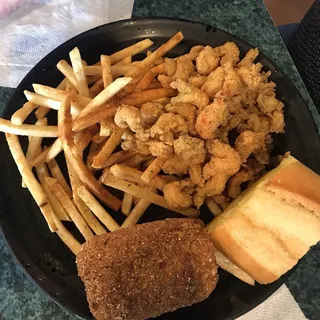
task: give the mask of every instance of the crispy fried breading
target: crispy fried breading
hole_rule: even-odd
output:
[[[118,109],[114,117],[114,121],[117,126],[121,128],[125,128],[129,127],[131,131],[136,132],[140,130],[143,130],[146,124],[143,119],[141,113],[139,109],[133,106],[127,105],[121,105]]]
[[[206,180],[213,176],[218,172],[222,172],[229,176],[233,175],[239,171],[241,164],[241,159],[239,153],[233,148],[230,145],[223,143],[217,139],[213,140],[206,141],[206,147],[208,151],[212,156],[210,161],[204,166],[203,171],[203,175]]]
[[[192,204],[192,194],[194,190],[193,184],[189,182],[191,181],[185,180],[181,180],[183,181],[174,181],[165,185],[163,192],[165,198],[169,206],[173,207],[174,208],[183,210],[191,206]]]
[[[237,65],[238,68],[243,67],[248,67],[252,65],[252,64],[259,54],[259,50],[256,48],[252,48],[247,52],[245,56]]]
[[[220,60],[221,65],[226,65],[224,64],[229,63],[236,64],[240,59],[240,51],[236,44],[232,42],[226,42],[225,44],[216,48],[214,48],[218,53],[221,58],[221,62]]]
[[[153,125],[164,112],[164,108],[162,104],[155,102],[147,102],[140,107],[141,115],[141,116],[145,123],[149,125]]]
[[[225,77],[225,71],[223,67],[218,67],[218,68],[210,73],[207,78],[205,82],[201,88],[207,95],[210,99],[213,99],[220,90],[222,90]]]
[[[174,105],[170,104],[169,104],[165,106],[165,111],[168,112],[175,113],[181,115],[186,120],[188,128],[188,132],[192,135],[195,135],[195,126],[197,109],[195,106],[189,103],[179,103]]]
[[[284,119],[284,115],[282,111],[277,111],[277,110],[272,113],[270,125],[270,132],[281,133],[285,132],[284,131],[285,124]]]
[[[277,110],[277,111],[281,111],[283,108],[283,103],[276,98],[275,95],[275,84],[272,82],[263,85],[262,89],[257,98],[258,105],[260,110],[265,114],[269,114]]]
[[[246,85],[252,90],[258,90],[262,85],[266,78],[261,75],[262,64],[258,63],[256,64],[252,64],[248,66],[244,67],[237,68],[237,72]]]
[[[149,149],[151,154],[156,157],[170,158],[173,154],[173,147],[168,145],[161,141],[151,141],[149,144]]]
[[[171,83],[171,87],[178,90],[179,92],[178,96],[171,99],[171,103],[173,104],[182,103],[190,103],[195,105],[200,109],[204,108],[205,107],[209,104],[209,99],[205,92],[204,92],[198,88],[194,87],[188,83],[179,79],[177,79]]]
[[[205,76],[200,75],[196,73],[192,74],[191,74],[188,80],[189,83],[194,87],[201,88],[203,86],[207,79],[207,77]]]
[[[245,162],[250,155],[254,152],[264,147],[265,134],[261,132],[260,133],[256,133],[252,131],[248,130],[242,132],[237,138],[235,142],[235,149],[239,154],[242,160],[242,162]]]
[[[235,198],[241,193],[241,184],[246,182],[252,180],[254,175],[253,174],[251,171],[241,170],[232,177],[230,179],[228,183],[228,195],[232,198],[234,199]]]
[[[196,67],[199,74],[204,75],[208,75],[218,67],[220,59],[217,52],[211,47],[210,46],[206,46],[199,54],[197,58],[196,59]]]
[[[166,161],[162,167],[162,169],[165,173],[173,175],[183,175],[188,173],[189,165],[189,163],[185,162],[182,158],[176,155],[173,156]]]
[[[180,156],[183,160],[187,162],[191,165],[200,164],[205,160],[206,155],[206,151],[204,147],[204,141],[198,138],[187,136],[189,135],[180,135],[179,138],[174,141],[174,151],[176,155]]]
[[[242,86],[242,82],[241,79],[235,70],[232,64],[230,63],[226,63],[223,67],[225,72],[225,76],[222,90],[222,94],[223,96],[232,97],[241,93]]]
[[[166,144],[173,145],[173,140],[181,134],[186,134],[188,131],[188,126],[185,120],[182,116],[172,113],[166,113],[161,115],[155,124],[151,127],[150,132],[152,138],[155,138],[166,143]]]
[[[213,103],[205,107],[199,114],[197,118],[196,123],[195,129],[197,133],[201,138],[206,139],[211,139],[214,133],[219,126],[225,125],[227,121],[228,113],[227,106],[223,100],[219,98],[216,98]]]
[[[190,178],[193,183],[194,184],[200,187],[203,187],[205,182],[205,180],[202,173],[203,167],[201,164],[198,164],[190,166],[189,170],[188,174],[189,173]]]

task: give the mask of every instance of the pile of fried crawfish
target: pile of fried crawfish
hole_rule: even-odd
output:
[[[137,106],[121,105],[113,119],[117,126],[130,129],[121,146],[123,150],[135,150],[142,154],[150,154],[164,159],[162,170],[165,174],[174,175],[179,179],[166,185],[163,192],[168,204],[173,207],[183,209],[193,206],[200,208],[207,198],[213,198],[216,203],[223,207],[240,194],[242,184],[252,182],[263,173],[270,160],[272,145],[271,133],[283,133],[284,129],[283,103],[276,98],[275,83],[267,81],[272,72],[264,72],[262,64],[254,62],[259,53],[258,49],[250,49],[242,60],[240,60],[240,51],[235,43],[228,42],[221,46],[213,48],[209,46],[195,46],[186,54],[173,59],[165,58],[162,73],[156,77],[164,88],[175,88],[178,93],[176,97],[160,99]]]

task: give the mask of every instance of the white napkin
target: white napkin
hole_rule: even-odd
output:
[[[282,285],[276,292],[265,301],[254,309],[240,317],[236,320],[305,320],[306,318],[291,294],[286,285]]]
[[[1,45],[0,50],[0,86],[16,87],[22,79],[37,62],[56,47],[70,38],[78,34],[101,24],[131,17],[134,0],[24,0],[23,4],[9,16],[0,20]],[[302,320],[306,319],[287,287],[283,285],[278,291],[258,307],[237,320]]]
[[[0,57],[0,86],[12,87],[16,87],[22,79],[37,62],[56,47],[72,37],[82,32],[102,24],[131,17],[134,0],[25,0],[21,6],[7,17],[0,20],[0,32],[1,36]]]

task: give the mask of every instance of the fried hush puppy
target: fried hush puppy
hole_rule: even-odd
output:
[[[181,308],[202,301],[208,297],[215,287],[218,280],[217,268],[212,240],[210,234],[206,231],[203,222],[197,219],[167,219],[143,224],[95,237],[90,241],[85,243],[77,256],[77,263],[78,273],[85,285],[86,293],[90,309],[95,318],[99,320],[116,319],[129,320],[142,320]]]

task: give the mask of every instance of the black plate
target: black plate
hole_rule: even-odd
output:
[[[0,207],[1,211],[0,218],[1,226],[6,239],[14,255],[32,280],[57,303],[65,307],[77,315],[86,319],[90,318],[83,285],[77,275],[74,257],[55,235],[50,233],[43,218],[28,191],[21,188],[21,179],[2,134],[0,140]],[[186,52],[194,45],[205,45],[218,46],[227,41],[234,41],[239,47],[242,54],[251,48],[249,44],[221,30],[205,25],[187,21],[169,19],[153,18],[122,21],[98,27],[73,38],[50,53],[34,67],[19,85],[5,109],[4,116],[8,119],[25,101],[23,89],[32,90],[32,83],[41,83],[53,86],[57,85],[62,78],[55,66],[60,59],[67,59],[70,50],[78,46],[84,59],[89,63],[95,63],[101,53],[109,54],[125,47],[145,37],[151,37],[156,47],[181,29],[186,39],[181,44],[172,50],[171,55],[180,55]],[[285,74],[279,70],[271,60],[261,53],[258,58],[267,70],[272,70],[271,80],[277,84],[277,95],[285,104],[286,134],[276,136],[276,153],[282,153],[288,150],[301,161],[320,174],[320,141],[314,122],[305,103],[296,89]],[[201,303],[160,317],[162,319],[233,319],[250,310],[271,295],[287,279],[288,273],[272,285],[252,287],[243,283],[228,273],[220,270],[220,280],[216,289],[208,299]],[[158,219],[171,215],[154,206],[144,218],[148,220],[154,215]]]

